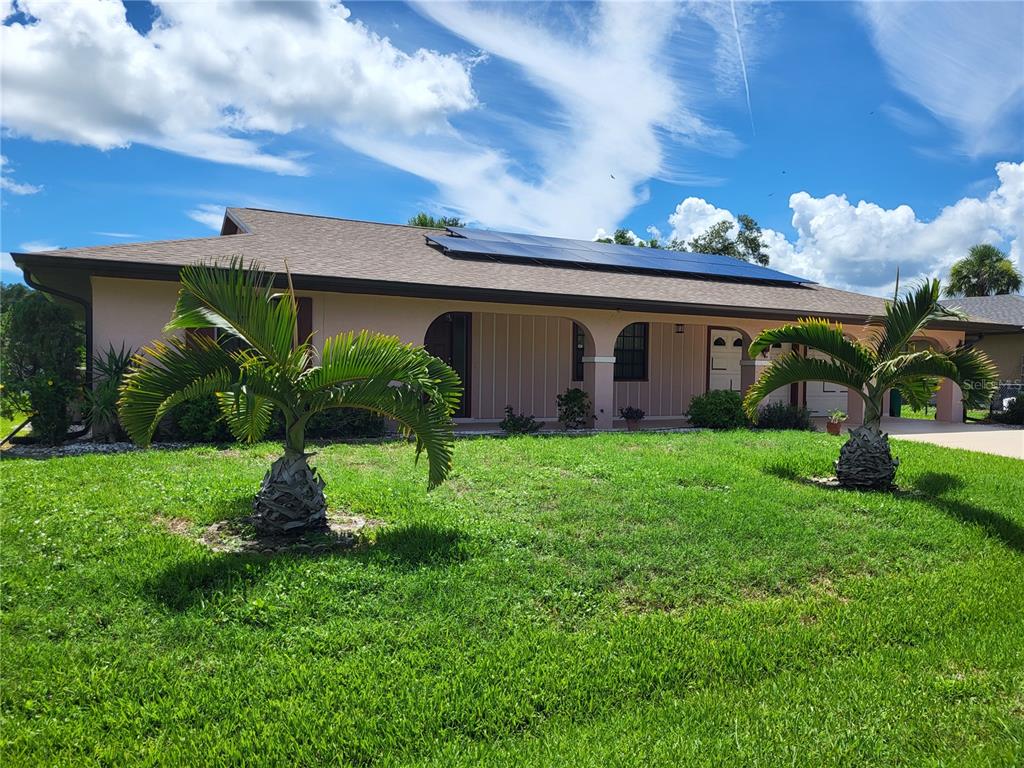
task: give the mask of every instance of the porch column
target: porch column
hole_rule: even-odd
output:
[[[741,362],[741,396],[745,396],[748,390],[761,376],[771,363],[769,359],[760,357],[753,359],[746,358],[746,352],[744,349],[744,356]]]
[[[936,420],[941,422],[958,423],[963,423],[964,412],[962,398],[962,389],[949,379],[943,379],[939,390],[936,395]]]
[[[594,428],[600,430],[611,430],[614,413],[614,371],[615,355],[587,355],[583,357],[585,389],[591,396],[594,414]]]

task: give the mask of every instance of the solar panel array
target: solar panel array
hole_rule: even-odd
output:
[[[587,241],[456,227],[447,229],[448,234],[427,235],[427,240],[453,258],[487,259],[504,262],[557,265],[602,270],[683,275],[694,277],[796,284],[811,283],[812,281],[726,256],[683,252]]]

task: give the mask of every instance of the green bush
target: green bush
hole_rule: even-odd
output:
[[[593,419],[592,407],[589,395],[583,390],[579,388],[569,388],[562,394],[556,396],[558,420],[566,430],[587,428],[591,426]]]
[[[86,418],[91,427],[94,440],[108,442],[125,439],[126,435],[120,423],[118,412],[119,391],[124,376],[131,365],[132,351],[122,343],[120,350],[115,349],[112,344],[94,360],[95,377],[92,390],[86,391]]]
[[[783,403],[770,403],[759,410],[756,426],[762,429],[783,430],[812,430],[810,412],[807,408]]]
[[[505,407],[505,416],[499,425],[507,434],[529,434],[537,432],[543,425],[532,416],[527,416],[523,414],[515,414],[511,405]]]
[[[334,408],[316,414],[307,422],[306,435],[310,438],[370,438],[383,436],[385,432],[385,420],[383,416],[364,409],[348,408]]]
[[[159,434],[160,439],[177,442],[204,443],[223,443],[234,442],[234,438],[222,417],[215,397],[211,395],[199,399],[186,401],[174,407],[160,425]]]
[[[747,421],[742,408],[742,400],[739,393],[729,390],[713,390],[704,394],[695,396],[691,401],[687,415],[690,425],[697,427],[715,429],[733,429],[747,426]]]
[[[993,421],[1010,425],[1024,425],[1024,392],[1017,395],[1010,405],[1005,411],[993,413],[991,417]]]
[[[69,404],[80,391],[80,366],[82,359],[82,333],[70,309],[38,292],[31,292],[21,296],[4,314],[0,326],[0,378],[5,386],[1,406],[5,412],[20,411],[32,413],[32,438],[53,444],[63,441],[70,425]]]

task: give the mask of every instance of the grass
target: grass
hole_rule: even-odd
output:
[[[901,417],[914,419],[931,420],[935,420],[935,409],[928,409],[914,410],[905,405],[901,410]],[[988,418],[990,414],[987,409],[967,409],[967,418],[974,420],[983,420]]]
[[[1024,756],[1024,471],[1017,460],[894,440],[903,490],[891,495],[822,489],[802,479],[828,473],[842,440],[821,434],[736,432],[465,440],[457,445],[455,473],[444,487],[426,494],[424,466],[414,467],[409,445],[326,446],[316,455],[333,504],[386,522],[371,546],[323,557],[215,555],[153,521],[184,518],[196,526],[243,513],[277,446],[95,456],[2,463],[2,763],[7,765],[200,764],[441,766],[776,765],[817,766],[1020,765]]]
[[[14,412],[10,418],[0,416],[0,439],[5,438],[14,428],[22,423],[28,415],[20,412]],[[24,435],[29,433],[32,429],[28,425],[20,434]]]

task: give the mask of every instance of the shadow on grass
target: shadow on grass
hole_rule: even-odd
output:
[[[1024,555],[1024,527],[998,511],[990,510],[972,503],[949,497],[945,495],[961,489],[966,485],[961,477],[947,473],[926,472],[912,480],[912,490],[898,488],[892,491],[865,491],[827,485],[819,479],[804,477],[791,467],[779,463],[764,467],[766,473],[781,479],[817,488],[848,493],[859,493],[886,494],[899,498],[925,499],[945,514],[961,522],[980,526],[990,536],[1000,540],[1007,548]]]
[[[195,605],[245,590],[257,583],[280,561],[303,559],[329,560],[342,559],[356,560],[393,570],[408,571],[426,567],[442,567],[468,559],[467,536],[457,529],[429,524],[412,524],[379,530],[372,541],[364,540],[350,549],[313,553],[286,551],[270,554],[246,553],[214,553],[207,557],[176,563],[143,585],[143,592],[149,599],[173,611],[185,611]]]

